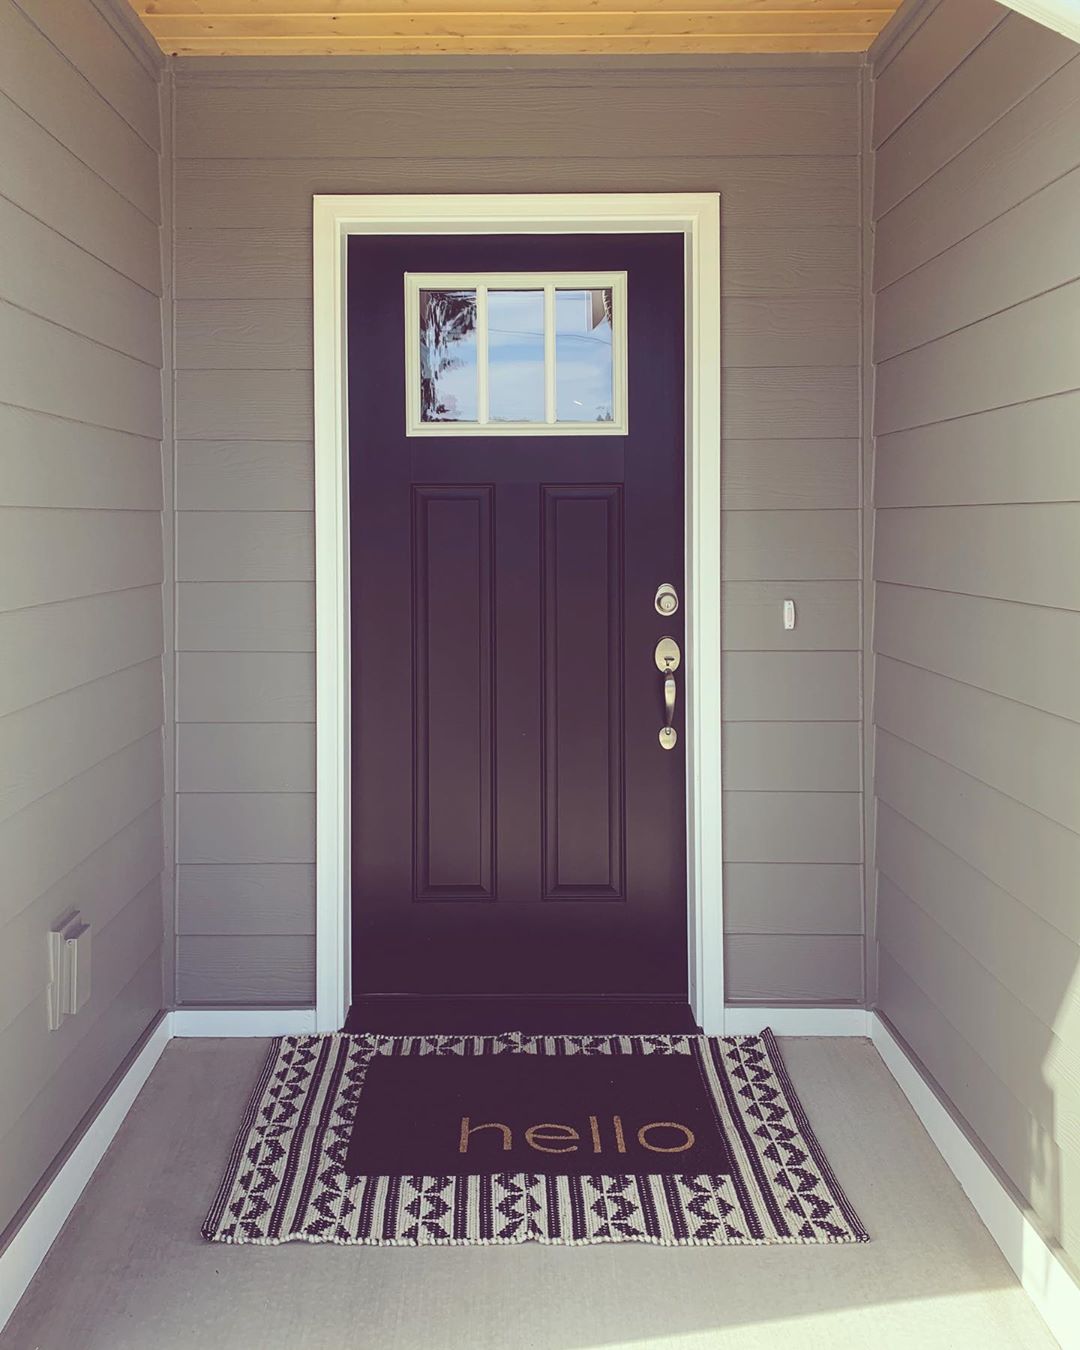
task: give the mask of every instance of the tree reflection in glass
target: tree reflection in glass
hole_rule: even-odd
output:
[[[421,419],[426,422],[475,422],[478,415],[477,373],[477,308],[475,291],[435,291],[421,290],[420,295],[420,381]]]

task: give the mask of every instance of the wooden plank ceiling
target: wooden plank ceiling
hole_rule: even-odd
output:
[[[130,0],[164,52],[177,55],[510,54],[665,54],[856,52],[866,49],[897,7],[899,0]]]

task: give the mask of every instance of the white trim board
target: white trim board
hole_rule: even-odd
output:
[[[884,1019],[877,1012],[870,1015],[871,1040],[892,1075],[1035,1306],[1064,1350],[1080,1350],[1080,1288],[1022,1207],[950,1113]]]
[[[317,1031],[315,1008],[256,1009],[180,1008],[171,1013],[171,1035],[178,1038],[201,1037],[207,1038],[266,1037],[313,1034]]]
[[[1062,34],[1075,42],[1080,42],[1080,0],[1001,0],[1004,5],[1040,24]]]
[[[0,1255],[0,1331],[7,1322],[122,1124],[130,1108],[171,1037],[171,1015],[165,1012],[141,1049],[42,1194]]]
[[[318,1030],[333,1031],[342,1027],[351,999],[351,838],[348,427],[345,381],[347,330],[345,296],[347,242],[350,235],[438,234],[681,233],[684,238],[686,313],[686,741],[689,1000],[699,1024],[710,1034],[724,1033],[720,735],[720,380],[720,198],[712,194],[626,194],[314,196],[313,224],[317,770],[316,817],[316,1001]]]
[[[725,1035],[756,1035],[767,1027],[780,1037],[868,1037],[870,1033],[870,1013],[866,1009],[853,1007],[794,1006],[759,1006],[735,1005],[725,1009]]]

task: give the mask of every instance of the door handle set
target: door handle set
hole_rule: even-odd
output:
[[[668,635],[659,640],[654,651],[655,664],[663,677],[663,689],[665,721],[659,732],[659,743],[664,750],[673,750],[679,738],[673,725],[676,705],[677,690],[675,674],[681,664],[681,653],[678,643]]]

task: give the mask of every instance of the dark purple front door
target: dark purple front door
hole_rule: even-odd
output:
[[[686,997],[685,667],[679,668],[674,750],[661,747],[665,681],[653,658],[658,639],[669,635],[683,647],[683,612],[663,617],[653,604],[659,585],[669,581],[683,599],[683,237],[652,235],[351,238],[348,255],[348,310],[353,720],[353,994]],[[405,273],[626,272],[629,432],[624,435],[406,435]]]

